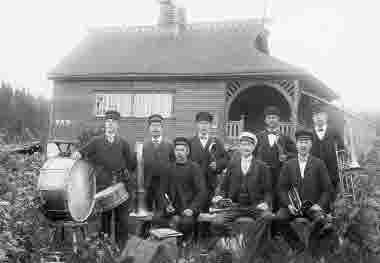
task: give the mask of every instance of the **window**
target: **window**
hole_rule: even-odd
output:
[[[132,114],[131,110],[132,100],[132,94],[96,94],[96,116],[100,117],[104,116],[105,112],[109,110],[116,110],[120,112],[121,116],[126,117],[131,116]]]
[[[104,116],[104,115],[107,110],[115,110],[119,111],[122,117],[148,117],[149,115],[157,113],[162,115],[165,118],[172,116],[173,106],[173,94],[167,93],[139,93],[135,94],[129,93],[117,94],[111,93],[107,94],[103,93],[96,93],[96,99],[95,106],[96,116],[100,117]]]

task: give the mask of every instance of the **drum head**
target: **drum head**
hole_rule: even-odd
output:
[[[96,180],[95,171],[93,167],[87,162],[82,160],[78,160],[73,166],[70,171],[70,175],[67,181],[67,194],[68,208],[72,218],[76,221],[81,222],[85,221],[91,214],[94,207],[95,201],[94,197],[96,192]]]

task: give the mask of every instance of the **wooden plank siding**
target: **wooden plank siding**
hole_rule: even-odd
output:
[[[217,114],[218,128],[212,130],[214,134],[224,135],[225,82],[219,81],[211,81],[171,82],[157,81],[153,82],[143,81],[111,81],[107,82],[103,81],[56,81],[54,87],[54,96],[53,100],[54,106],[53,121],[58,120],[70,120],[70,125],[55,127],[53,137],[59,139],[75,139],[83,126],[99,126],[103,125],[103,120],[95,118],[95,92],[103,92],[170,92],[174,94],[173,109],[173,116],[164,120],[164,134],[172,140],[175,136],[191,136],[194,132],[194,118],[196,113],[200,111],[209,111],[214,114]],[[136,141],[142,141],[147,134],[147,127],[146,118],[127,117],[122,119],[120,123],[120,128],[122,136],[132,143]]]
[[[215,134],[224,135],[224,118],[225,96],[225,83],[221,81],[198,81],[196,82],[177,82],[176,85],[175,107],[176,123],[176,132],[177,136],[192,136],[195,132],[195,128],[194,121],[196,113],[200,111],[208,111],[213,114],[215,114],[218,121],[218,127],[212,131]]]

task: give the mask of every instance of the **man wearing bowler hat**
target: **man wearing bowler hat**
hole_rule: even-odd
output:
[[[328,123],[328,115],[326,107],[321,105],[314,106],[312,116],[314,125],[313,134],[314,142],[311,151],[312,155],[319,158],[324,161],[327,167],[332,185],[333,185],[334,197],[338,190],[339,181],[338,166],[336,151],[343,150],[344,146],[343,140],[337,130],[332,127]]]
[[[168,170],[171,164],[175,161],[174,148],[172,143],[167,139],[163,137],[163,117],[158,114],[153,114],[148,119],[150,137],[144,141],[143,148],[144,170],[144,186],[146,190],[147,206],[150,211],[162,210],[164,208],[160,198],[159,186],[161,178],[168,176]]]
[[[128,142],[121,137],[119,133],[119,124],[120,116],[119,112],[111,110],[105,113],[105,134],[92,138],[89,143],[85,145],[72,155],[73,159],[87,158],[98,170],[96,181],[97,185],[97,192],[101,191],[110,186],[114,183],[114,177],[118,182],[123,182],[130,195],[134,190],[134,183],[132,179],[128,174],[124,172],[127,168],[130,172],[136,169],[136,159],[134,155],[131,151]],[[128,201],[115,208],[115,216],[116,240],[121,248],[123,247],[128,237],[129,202]],[[112,211],[102,212],[102,233],[111,234],[111,223]]]
[[[275,188],[280,172],[282,164],[289,159],[296,155],[296,148],[294,143],[292,139],[288,136],[281,133],[280,128],[280,111],[277,107],[273,106],[269,106],[264,109],[264,121],[266,125],[266,129],[258,134],[258,144],[256,148],[256,157],[265,162],[269,166],[272,176],[273,187]],[[276,195],[275,197],[273,205],[274,210],[278,210],[278,199]]]

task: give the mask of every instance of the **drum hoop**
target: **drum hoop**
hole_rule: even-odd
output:
[[[71,213],[70,209],[68,209],[70,216],[77,222],[83,222],[87,220],[89,218],[93,211],[95,206],[95,199],[93,198],[91,202],[90,208],[88,212],[84,217],[85,218],[78,219],[80,218],[75,218]],[[90,176],[93,176],[94,179],[93,189],[94,191],[92,192],[96,193],[96,176],[94,176],[92,175],[97,171],[91,166],[90,165],[91,172]],[[76,166],[79,161],[86,162],[82,160],[78,160],[78,161],[74,163],[74,164],[70,169],[70,174],[75,165]],[[70,196],[67,196],[67,200],[68,204],[70,202],[69,197]],[[68,185],[68,183],[66,182],[65,186],[67,191]]]

